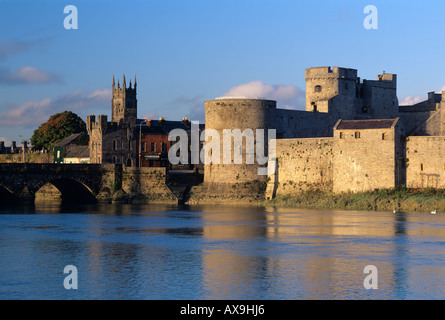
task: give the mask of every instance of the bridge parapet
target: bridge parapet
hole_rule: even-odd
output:
[[[137,198],[147,202],[156,199],[172,202],[176,200],[174,196],[165,184],[166,173],[160,168],[153,170],[155,168],[128,168],[122,165],[114,164],[46,164],[0,163],[0,203],[3,196],[9,194],[20,199],[34,201],[36,192],[45,185],[49,183],[55,186],[65,198],[75,202],[83,200],[88,195],[97,200],[106,202],[123,198],[128,199]]]

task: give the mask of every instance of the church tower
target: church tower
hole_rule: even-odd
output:
[[[137,108],[136,89],[137,85],[136,80],[136,75],[134,81],[134,87],[132,87],[131,79],[127,89],[125,76],[124,74],[122,88],[120,87],[119,78],[116,87],[114,77],[113,75],[112,90],[112,122],[115,122],[121,124],[125,123],[131,125],[136,125],[137,113]]]

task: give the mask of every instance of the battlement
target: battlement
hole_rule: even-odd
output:
[[[91,137],[92,131],[95,130],[99,129],[102,134],[106,133],[108,124],[107,117],[107,115],[98,115],[97,118],[97,122],[96,120],[96,116],[92,114],[88,116],[87,117],[87,121],[86,125],[88,133]]]
[[[325,78],[340,79],[357,80],[357,71],[356,69],[337,67],[333,67],[327,66],[329,67],[317,67],[309,68],[305,70],[305,75],[306,81],[309,79],[320,79]]]

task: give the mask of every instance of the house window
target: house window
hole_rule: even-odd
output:
[[[360,138],[360,132],[355,132],[355,138],[358,139]]]
[[[114,155],[112,158],[112,163],[115,164],[116,162],[116,158]]]
[[[155,152],[155,145],[156,147],[155,143],[152,142],[151,145],[151,152]]]
[[[140,146],[141,152],[145,152],[146,150],[146,146],[145,142],[141,142]]]
[[[60,150],[58,150],[57,153],[57,158],[60,159]]]
[[[318,85],[314,87],[314,92],[321,92],[322,91],[322,87],[319,85]]]
[[[166,152],[166,143],[162,143],[161,147],[162,145],[162,152]]]
[[[113,140],[113,150],[117,150],[117,141],[115,140]]]

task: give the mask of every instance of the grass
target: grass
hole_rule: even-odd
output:
[[[430,212],[435,209],[439,212],[445,212],[445,190],[440,190],[428,188],[426,189],[407,189],[402,187],[391,189],[377,189],[372,191],[359,193],[349,193],[335,194],[318,190],[303,192],[298,194],[278,196],[272,200],[265,200],[262,204],[266,206],[287,207],[314,208],[348,209],[357,210],[392,211],[395,209],[399,211],[414,212]]]

